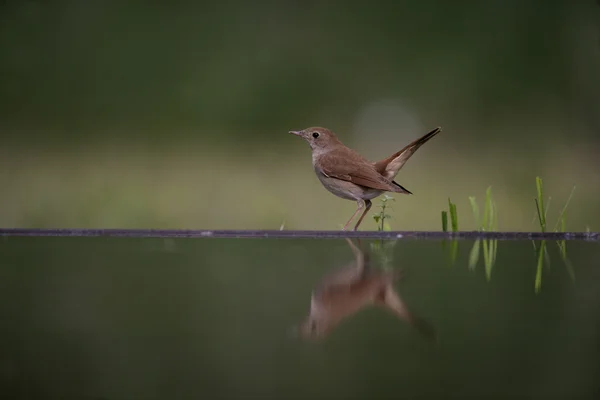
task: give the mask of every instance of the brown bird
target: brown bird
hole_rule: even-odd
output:
[[[365,254],[362,250],[354,245],[350,239],[346,239],[355,255],[355,261],[325,277],[313,292],[311,298],[310,313],[301,324],[300,331],[303,337],[315,339],[323,338],[329,333],[344,319],[370,305],[376,305],[384,307],[417,329],[421,334],[430,339],[436,338],[436,331],[431,325],[408,310],[398,293],[394,290],[393,283],[399,276],[399,272],[375,270],[371,267],[369,254]]]
[[[360,211],[364,210],[354,228],[356,230],[371,207],[371,200],[385,192],[391,192],[409,194],[413,194],[393,180],[402,167],[418,148],[441,131],[439,126],[427,134],[411,143],[396,153],[378,162],[371,162],[343,144],[332,131],[321,127],[312,127],[299,131],[290,131],[289,133],[299,136],[305,139],[311,147],[313,166],[318,178],[327,190],[339,197],[357,202],[357,209],[342,230],[346,230],[350,223]]]

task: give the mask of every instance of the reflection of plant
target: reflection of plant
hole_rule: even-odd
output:
[[[456,204],[451,202],[450,198],[448,198],[449,209],[451,224],[452,232],[458,232],[458,218]],[[453,265],[455,263],[458,251],[458,241],[454,238],[451,242],[450,253],[450,258]],[[442,228],[443,232],[447,232],[448,224],[448,211],[441,211],[442,224]],[[445,247],[446,242],[444,239],[443,246]]]
[[[393,248],[396,244],[396,240],[389,240],[384,243],[382,238],[371,243],[371,249],[379,258],[381,263],[384,268],[390,268],[393,258]],[[391,226],[389,222],[391,215],[387,214],[388,210],[393,208],[388,203],[388,201],[395,201],[395,199],[388,195],[384,195],[380,200],[380,206],[379,204],[380,211],[372,217],[376,221],[378,231],[391,231]]]
[[[492,232],[497,230],[498,224],[498,216],[496,204],[492,197],[491,186],[486,189],[486,197],[483,215],[480,219],[480,210],[475,197],[469,197],[469,199],[475,220],[480,232]],[[495,263],[497,254],[497,239],[476,239],[469,255],[469,269],[473,270],[476,266],[480,257],[480,248],[483,248],[483,254],[487,281],[491,279],[491,273]],[[542,270],[544,263],[550,264],[546,240],[542,240],[538,248],[533,240],[534,251],[537,257],[537,268],[535,282],[535,292],[538,293],[541,289]],[[536,216],[539,222],[542,233],[547,232],[547,223],[546,219],[549,206],[544,206],[542,178],[536,177],[537,196],[535,200],[536,206]],[[561,212],[553,230],[555,232],[566,232],[566,211],[574,192],[574,186]],[[567,268],[568,272],[573,280],[575,279],[573,266],[567,256],[565,239],[556,241],[561,258]],[[452,233],[458,232],[458,218],[455,204],[448,199]],[[441,211],[443,232],[448,232],[448,211]],[[458,246],[455,238],[453,239],[450,254],[451,262],[455,262]],[[550,205],[550,197],[547,204]]]
[[[491,185],[486,191],[486,199],[484,209],[483,218],[480,219],[480,214],[478,205],[474,196],[469,198],[475,220],[481,232],[486,231],[496,231],[498,223],[496,202],[492,199]],[[497,252],[497,239],[485,240],[477,239],[472,247],[469,258],[469,269],[474,269],[478,262],[480,255],[480,247],[483,247],[483,252],[486,277],[489,281],[491,278],[491,272],[495,263]]]
[[[541,177],[536,177],[536,187],[537,197],[535,198],[537,218],[542,232],[546,233],[547,223],[546,219],[551,199],[549,196],[548,200],[547,207],[544,206],[543,185]],[[541,290],[542,270],[544,262],[549,266],[550,259],[546,245],[546,240],[542,240],[538,249],[533,240],[532,244],[537,256],[537,266],[535,282],[535,290],[537,294]],[[566,210],[572,198],[575,188],[574,186],[565,204],[560,213],[553,230],[555,232],[565,232],[566,226]],[[566,240],[556,241],[561,258],[567,269],[572,279],[575,279],[573,267],[567,256],[566,249]]]
[[[492,199],[491,190],[490,186],[486,191],[486,200],[484,210],[483,218],[480,219],[479,209],[475,197],[469,197],[470,202],[474,217],[480,231],[493,231],[497,229],[498,220],[497,217],[497,208],[495,203]],[[480,255],[480,244],[482,244],[486,274],[488,281],[491,277],[491,272],[496,259],[497,249],[497,240],[486,240],[477,239],[472,248],[469,257],[469,268],[474,269],[478,262]],[[458,232],[458,217],[455,203],[448,199],[452,232]],[[454,238],[450,252],[450,256],[453,264],[457,256],[458,242]],[[442,210],[442,230],[447,233],[448,223],[448,213]]]

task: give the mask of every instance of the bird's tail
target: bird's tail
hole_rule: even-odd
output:
[[[412,142],[396,153],[385,159],[375,163],[375,167],[378,172],[392,181],[402,167],[414,153],[421,146],[440,132],[441,132],[441,128],[437,127],[422,137]]]
[[[405,188],[401,185],[394,181],[392,181],[392,184],[399,190],[395,191],[398,193],[411,194],[413,193],[411,192]]]

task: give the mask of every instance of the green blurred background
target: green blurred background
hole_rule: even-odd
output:
[[[551,226],[573,186],[577,187],[568,213],[568,230],[600,230],[600,212],[596,204],[600,191],[600,9],[595,1],[446,1],[442,0],[346,2],[170,1],[0,1],[0,227],[124,227],[277,229],[284,223],[286,229],[338,229],[354,211],[355,204],[329,194],[314,177],[308,145],[287,131],[317,125],[334,129],[342,141],[371,159],[383,158],[439,124],[444,132],[419,150],[396,179],[415,195],[395,195],[392,229],[440,229],[439,215],[449,196],[457,203],[461,229],[474,229],[467,196],[482,198],[491,184],[498,205],[500,230],[533,230],[535,177],[540,175],[552,200],[549,213]],[[369,216],[361,229],[376,228]]]

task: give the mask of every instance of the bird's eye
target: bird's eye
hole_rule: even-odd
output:
[[[315,139],[319,137],[319,133],[317,132],[313,132],[312,135],[314,139],[315,137]]]

